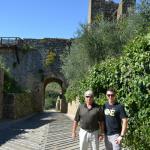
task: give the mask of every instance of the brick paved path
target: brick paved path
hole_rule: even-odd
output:
[[[72,121],[65,115],[61,113],[53,112],[45,112],[34,116],[30,118],[19,122],[10,126],[9,128],[0,130],[0,150],[79,150],[78,143],[78,138],[74,141],[72,140],[71,135],[71,131]],[[104,150],[104,146],[102,142],[100,145],[100,150]]]

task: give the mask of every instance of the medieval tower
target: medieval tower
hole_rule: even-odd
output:
[[[130,9],[130,8],[134,8],[136,1],[137,0],[121,0],[119,1],[121,2],[117,3],[112,0],[89,0],[89,5],[88,18],[88,22],[89,24],[93,22],[97,17],[97,16],[105,18],[103,19],[111,20],[109,21],[119,19],[121,16],[126,15],[127,15]]]
[[[133,12],[134,10],[134,8],[136,4],[136,0],[121,0],[121,2],[119,4],[117,11],[117,19],[121,18],[120,17],[128,15],[128,14]]]

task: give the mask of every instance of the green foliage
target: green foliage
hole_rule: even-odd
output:
[[[137,35],[141,35],[146,33],[148,30],[148,16],[150,16],[148,12],[148,8],[147,4],[146,6],[140,6],[139,9],[136,13],[132,13],[127,17],[117,22],[113,22],[105,21],[102,17],[98,17],[98,18],[93,24],[89,25],[81,25],[80,28],[77,33],[77,38],[72,41],[72,45],[70,49],[67,54],[65,53],[61,58],[61,59],[63,63],[62,71],[67,79],[68,79],[69,84],[69,88],[67,90],[66,94],[68,101],[76,95],[78,95],[78,92],[74,92],[77,88],[78,90],[80,80],[81,80],[85,77],[87,72],[91,67],[92,66],[103,61],[104,60],[108,58],[117,57],[121,56],[123,52],[123,47],[129,42],[134,39]]]
[[[60,85],[56,82],[49,82],[51,83],[47,84],[45,91],[49,91],[47,92],[52,91],[55,93],[61,93],[61,89]]]
[[[15,80],[10,76],[10,73],[8,68],[6,68],[4,60],[0,55],[0,69],[1,67],[4,71],[4,92],[9,93],[18,93],[22,92],[22,90]]]
[[[10,75],[9,73],[5,71],[4,76],[4,92],[9,93],[18,93],[22,92],[22,89],[21,88],[17,83]]]
[[[63,60],[64,65],[62,69],[66,77],[69,81],[69,86],[66,93],[67,98],[69,101],[74,100],[76,96],[79,96],[81,101],[83,100],[83,95],[86,89],[93,89],[95,95],[96,103],[103,104],[105,100],[105,93],[107,88],[111,87],[115,88],[118,92],[118,100],[124,104],[129,115],[129,129],[125,140],[124,141],[125,145],[130,147],[133,150],[146,150],[150,149],[150,103],[150,32],[146,37],[142,36],[149,31],[150,5],[148,0],[143,0],[143,1],[136,13],[132,13],[127,17],[117,22],[107,22],[102,19],[98,18],[99,21],[94,22],[94,24],[90,25],[82,25],[77,35],[77,39],[74,40],[71,48],[68,54]]]
[[[120,80],[121,87],[119,87],[119,91],[118,96],[120,97],[122,101],[127,107],[129,115],[129,131],[127,137],[126,144],[131,145],[132,145],[131,149],[137,149],[146,150],[150,149],[150,131],[148,126],[150,126],[150,46],[149,41],[145,38],[139,37],[130,44],[125,48],[126,56],[120,60],[121,75]],[[139,147],[140,144],[140,149]]]
[[[36,48],[31,45],[24,43],[23,44],[20,48],[23,52],[24,53],[26,53]]]
[[[82,26],[83,30],[82,28],[83,32],[81,38],[81,42],[82,42],[88,56],[89,61],[93,64],[95,64],[103,60],[109,55],[117,55],[121,53],[121,46],[123,45],[120,45],[120,37],[119,32],[115,32],[119,29],[117,29],[117,24],[114,22],[110,22],[102,20],[98,23],[93,24],[90,26]]]
[[[46,110],[51,108],[55,108],[57,98],[59,95],[59,93],[52,92],[50,93],[46,93],[45,102],[45,106],[44,107]]]
[[[79,93],[83,93],[85,90],[90,88],[93,89],[97,98],[100,98],[98,103],[105,101],[103,95],[108,87],[114,87],[118,92],[118,101],[123,102],[126,107],[129,117],[129,127],[127,135],[124,143],[128,146],[133,150],[146,150],[150,149],[150,128],[149,130],[150,122],[150,40],[148,35],[144,37],[140,36],[134,40],[127,45],[124,49],[124,55],[119,58],[109,58],[105,61],[98,65],[95,65],[89,72],[86,78],[81,82],[78,94]]]
[[[55,108],[56,102],[57,99],[61,92],[60,85],[57,83],[53,82],[51,83],[46,86],[45,93],[45,104],[44,108],[46,109]]]
[[[75,39],[77,40],[73,41],[70,51],[68,52],[68,56],[66,53],[61,56],[61,59],[63,63],[63,67],[62,68],[63,72],[68,80],[70,81],[77,80],[83,77],[85,72],[88,70],[89,66],[89,62],[87,54],[84,48],[83,49],[83,45],[84,44],[80,43],[80,39]]]
[[[0,56],[0,68],[7,72],[9,72],[9,69],[6,67],[5,62],[2,56]]]
[[[75,89],[79,86],[75,87],[75,86],[79,84],[78,81],[84,77],[91,66],[103,60],[109,55],[116,55],[120,54],[120,50],[122,46],[122,44],[120,47],[120,40],[118,32],[114,32],[117,30],[115,26],[117,24],[104,21],[100,21],[102,22],[94,26],[89,27],[85,25],[81,25],[81,29],[78,32],[78,36],[72,43],[72,45],[70,51],[69,51],[67,56],[66,57],[66,52],[61,58],[63,65],[62,70],[69,82],[70,86],[67,90],[67,99],[69,99],[75,95],[79,94],[78,93],[70,94],[68,93],[73,93],[68,91],[75,91]]]
[[[139,5],[139,10],[142,17],[144,21],[143,23],[143,27],[145,31],[149,30],[150,28],[150,1],[148,0],[142,0],[141,3],[140,7]]]
[[[79,87],[79,82],[73,82],[67,89],[67,91],[65,95],[67,97],[67,101],[70,102],[75,100],[78,95],[81,95],[82,95],[82,93],[80,94]],[[80,101],[83,101],[83,97],[80,97]]]

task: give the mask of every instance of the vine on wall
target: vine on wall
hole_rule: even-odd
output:
[[[56,57],[56,53],[52,51],[49,51],[45,59],[45,66],[47,66],[53,63],[54,63]]]

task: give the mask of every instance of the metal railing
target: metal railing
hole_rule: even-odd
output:
[[[21,38],[17,37],[0,37],[0,46],[10,46],[19,45],[23,43],[23,40]]]

